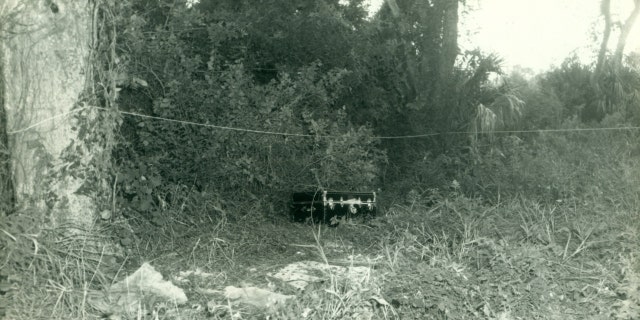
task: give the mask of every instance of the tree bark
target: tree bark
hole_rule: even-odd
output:
[[[445,0],[443,4],[443,20],[441,56],[440,67],[440,80],[443,84],[450,77],[457,58],[459,49],[458,46],[458,27],[459,15],[458,17],[459,4],[459,0]]]
[[[81,187],[86,187],[89,171],[81,172],[92,162],[90,158],[100,155],[105,150],[83,150],[83,145],[77,143],[87,136],[80,133],[97,115],[78,105],[87,85],[91,81],[90,48],[92,37],[92,12],[89,1],[62,0],[58,1],[23,1],[9,0],[0,11],[0,20],[6,20],[2,27],[2,46],[4,90],[4,105],[10,154],[13,185],[17,207],[47,213],[47,221],[54,226],[66,223],[89,227],[95,220],[97,209],[95,197],[89,192],[80,192]]]

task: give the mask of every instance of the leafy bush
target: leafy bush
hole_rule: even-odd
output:
[[[300,188],[313,189],[319,188],[369,190],[375,186],[379,168],[386,156],[378,147],[370,127],[351,125],[345,107],[338,104],[337,99],[346,89],[342,82],[350,72],[339,68],[325,69],[320,61],[301,67],[294,73],[281,72],[271,82],[256,81],[253,73],[242,60],[230,60],[229,53],[218,49],[244,35],[235,24],[218,24],[206,26],[197,12],[183,8],[174,13],[178,18],[169,18],[167,28],[154,30],[151,34],[137,33],[128,34],[127,41],[137,44],[126,48],[129,73],[136,79],[146,79],[147,87],[130,86],[121,92],[120,101],[122,108],[130,112],[149,116],[126,117],[122,128],[123,142],[116,152],[122,185],[122,197],[131,208],[146,213],[156,211],[162,190],[168,186],[194,186],[199,191],[212,191],[234,201],[244,201],[258,197],[274,197],[282,203],[285,194]],[[192,37],[199,37],[208,44],[209,52],[191,47]],[[190,26],[200,26],[207,32],[194,34],[188,31]],[[145,27],[145,21],[138,21],[138,28]]]
[[[456,177],[468,194],[476,194],[488,199],[496,199],[499,195],[503,196],[525,194],[530,198],[542,201],[571,201],[585,197],[606,198],[619,204],[625,202],[626,208],[631,206],[627,199],[635,199],[633,192],[639,191],[636,182],[638,173],[633,164],[638,159],[634,152],[637,148],[638,132],[626,130],[597,130],[604,127],[624,126],[624,121],[620,115],[612,115],[606,117],[599,126],[588,127],[582,124],[575,118],[565,121],[560,128],[569,130],[567,132],[529,133],[519,136],[503,136],[479,150],[480,152],[467,159],[469,168],[466,174]]]
[[[516,83],[517,89],[525,105],[522,117],[519,122],[519,128],[526,130],[543,129],[558,128],[565,116],[565,111],[562,103],[553,90],[540,84],[540,82],[536,79],[528,81],[516,75],[512,75],[511,78]]]

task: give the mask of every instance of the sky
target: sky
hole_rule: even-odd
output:
[[[501,56],[507,69],[517,65],[531,69],[537,72],[545,70],[554,65],[558,65],[573,52],[577,53],[585,63],[595,60],[593,55],[599,44],[592,40],[593,31],[602,32],[602,27],[598,22],[600,0],[469,0],[466,2],[475,9],[461,16],[460,45],[463,50],[479,47],[485,52],[494,52]],[[633,0],[612,0],[612,12],[616,18],[616,12],[623,12],[617,18],[624,20],[633,7]],[[640,53],[640,18],[629,37],[625,52],[635,51]],[[371,11],[379,7],[384,0],[369,0]],[[617,34],[612,34],[609,47],[614,49],[617,39]]]

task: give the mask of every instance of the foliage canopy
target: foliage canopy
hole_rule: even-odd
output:
[[[134,0],[120,5],[118,55],[125,70],[119,98],[120,109],[133,113],[183,121],[179,123],[129,115],[123,120],[121,146],[114,152],[123,186],[119,200],[138,211],[152,213],[169,197],[166,185],[187,186],[237,200],[271,195],[280,200],[296,189],[325,188],[367,190],[413,181],[415,169],[424,160],[444,156],[459,160],[460,167],[477,163],[482,155],[495,149],[493,137],[482,132],[500,130],[557,128],[566,119],[577,117],[584,121],[599,121],[618,108],[601,109],[588,85],[593,68],[570,58],[560,67],[534,79],[502,74],[500,57],[475,50],[461,53],[457,45],[458,10],[465,4],[456,0],[413,1],[405,0],[388,1],[375,16],[368,18],[363,0],[274,1],[222,1],[204,0],[190,7],[183,1]],[[611,92],[625,92],[609,104],[634,106],[632,86],[615,87],[638,78],[634,69],[619,69],[612,78]],[[421,139],[379,139],[375,137],[429,133],[446,133]],[[290,134],[283,135],[221,130],[211,125]],[[433,180],[431,185],[447,184],[461,168]],[[476,134],[445,134],[452,131]]]

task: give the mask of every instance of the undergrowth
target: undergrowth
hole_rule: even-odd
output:
[[[93,230],[79,230],[73,226],[64,226],[54,229],[42,228],[43,222],[38,219],[35,213],[20,212],[3,218],[0,224],[0,249],[4,254],[0,263],[0,312],[8,319],[76,319],[99,318],[102,314],[96,311],[89,302],[94,292],[101,290],[110,284],[120,270],[123,255],[117,248],[105,244],[105,239],[113,236],[112,232],[97,227]]]
[[[489,153],[471,168],[479,183],[489,178],[489,167],[496,171],[491,181],[502,184],[500,196],[485,197],[483,192],[469,192],[472,184],[462,176],[438,187],[415,184],[406,194],[382,195],[387,201],[378,217],[371,221],[348,221],[335,228],[291,223],[284,214],[277,215],[269,197],[251,196],[245,201],[229,201],[214,193],[187,186],[162,186],[153,216],[126,214],[108,227],[80,233],[94,236],[74,236],[69,227],[56,230],[36,227],[44,224],[26,212],[12,214],[0,223],[0,250],[7,253],[0,265],[0,302],[7,319],[94,319],[105,315],[90,304],[91,295],[135,270],[143,262],[150,262],[168,279],[181,271],[201,269],[216,276],[211,279],[182,286],[190,300],[188,306],[141,309],[134,319],[575,319],[637,319],[640,315],[640,220],[638,216],[640,170],[633,155],[622,151],[618,144],[631,143],[633,136],[615,140],[608,148],[592,134],[588,139],[543,137],[538,140],[505,143],[498,158]],[[344,279],[328,271],[327,280],[300,292],[267,276],[288,264],[303,260],[359,266],[364,260],[371,271],[365,278]],[[266,310],[232,305],[223,298],[212,299],[198,291],[204,287],[218,290],[230,285],[264,287],[296,297],[285,304]],[[582,145],[563,152],[561,146],[581,141]],[[118,243],[122,251],[98,245],[107,242]],[[552,184],[550,189],[536,186],[566,181],[565,185]]]

